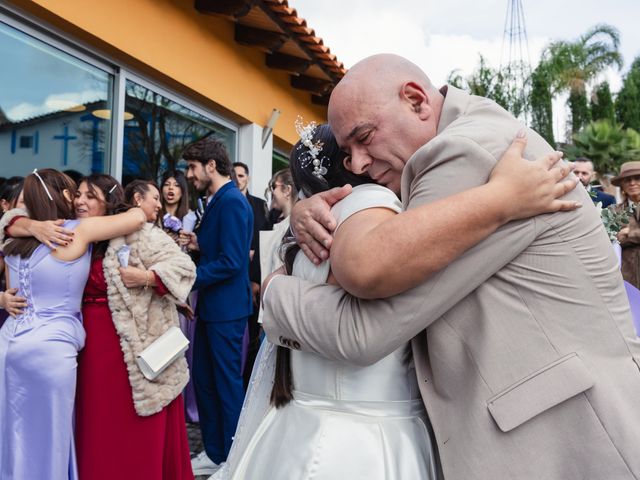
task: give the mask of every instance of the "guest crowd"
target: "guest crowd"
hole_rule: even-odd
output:
[[[269,212],[266,201],[248,193],[249,167],[243,163],[231,164],[223,143],[209,136],[188,146],[182,154],[188,169],[165,172],[159,185],[149,180],[135,180],[123,187],[113,176],[41,169],[23,177],[0,179],[0,235],[4,244],[1,265],[8,273],[0,288],[1,323],[0,338],[0,478],[181,479],[214,472],[229,453],[246,387],[260,341],[260,329],[257,322],[260,281],[260,234],[287,216],[296,197],[289,173],[281,170],[269,184],[273,208]],[[151,381],[143,375],[136,357],[173,326],[179,326],[190,342],[189,349]],[[200,423],[205,450],[190,459],[185,420]],[[120,252],[126,244],[129,259],[123,263]]]
[[[223,143],[210,136],[188,145],[182,154],[188,168],[164,172],[160,184],[140,179],[123,186],[109,174],[82,175],[50,169],[36,170],[27,176],[1,179],[0,192],[2,249],[1,267],[9,271],[0,288],[0,369],[4,374],[0,387],[0,478],[31,479],[190,479],[196,475],[213,474],[228,457],[261,336],[258,318],[261,280],[282,265],[278,249],[289,228],[289,215],[299,196],[289,168],[276,172],[267,186],[270,203],[248,192],[250,171],[245,163],[231,163]],[[574,171],[597,204],[630,214],[616,237],[622,248],[622,272],[625,280],[640,288],[640,218],[636,206],[640,200],[640,162],[627,162],[610,182],[597,184],[592,161],[578,157]],[[179,326],[190,343],[188,350],[151,381],[143,375],[136,357],[174,326]],[[187,441],[186,421],[200,423],[205,450],[191,458]],[[128,262],[121,259],[122,246],[128,246]]]

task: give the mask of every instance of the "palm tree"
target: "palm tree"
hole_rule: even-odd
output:
[[[614,66],[621,70],[623,63],[622,55],[619,51],[620,37],[619,31],[615,27],[604,24],[598,24],[574,41],[556,41],[548,45],[543,52],[541,62],[545,63],[552,77],[552,86],[554,93],[569,92],[568,104],[571,112],[572,132],[576,134],[590,119],[590,115],[586,92],[587,88],[605,69]]]

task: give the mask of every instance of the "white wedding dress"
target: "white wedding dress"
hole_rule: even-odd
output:
[[[268,406],[268,398],[273,382],[274,346],[265,342],[254,370],[250,387],[227,466],[215,475],[215,479],[278,480],[427,480],[437,478],[425,412],[419,391],[409,343],[371,366],[355,367],[328,360],[313,353],[291,350],[294,401],[279,409]],[[333,212],[339,224],[358,211],[373,207],[384,207],[399,212],[402,207],[393,192],[377,185],[365,185],[354,188],[353,193],[335,207]],[[318,283],[325,283],[329,272],[328,263],[315,267],[301,252],[295,259],[293,274]]]

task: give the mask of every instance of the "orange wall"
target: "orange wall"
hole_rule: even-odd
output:
[[[288,144],[296,143],[297,137],[293,126],[296,116],[301,115],[307,120],[323,121],[326,117],[326,108],[311,104],[310,93],[290,88],[288,74],[266,67],[263,53],[254,48],[240,46],[233,40],[234,30],[233,23],[223,18],[200,14],[195,10],[193,0],[9,0],[19,7],[90,44],[99,51],[103,51],[161,81],[222,113],[229,114],[239,123],[252,122],[261,125],[265,124],[273,108],[279,108],[282,112],[273,133]]]

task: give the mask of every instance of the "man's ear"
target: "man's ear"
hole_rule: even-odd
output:
[[[431,115],[430,100],[428,95],[422,86],[414,82],[406,82],[402,87],[400,93],[402,99],[410,104],[412,110],[423,120],[427,119]]]
[[[212,174],[215,171],[216,167],[216,161],[212,159],[210,159],[205,166],[205,169],[208,174]]]

